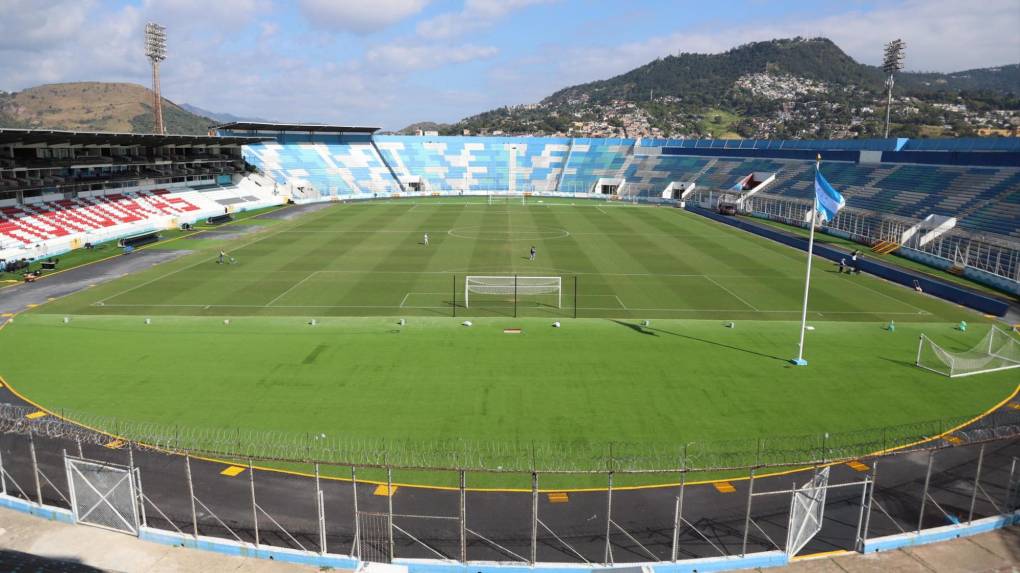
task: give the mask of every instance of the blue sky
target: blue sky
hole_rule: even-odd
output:
[[[561,87],[616,75],[659,57],[683,51],[716,53],[746,42],[801,35],[829,37],[860,62],[878,63],[883,42],[899,37],[907,41],[907,69],[950,71],[1020,62],[1020,1],[990,0],[967,3],[958,0],[848,1],[743,1],[459,0],[51,0],[0,0],[0,89],[12,91],[44,83],[93,80],[149,83],[148,70],[141,48],[143,23],[152,19],[168,27],[168,58],[163,67],[163,94],[170,99],[216,111],[288,121],[337,122],[397,129],[417,120],[451,121],[501,105],[535,102]]]

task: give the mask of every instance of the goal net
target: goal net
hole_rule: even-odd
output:
[[[469,307],[472,294],[509,296],[515,299],[525,296],[548,295],[554,295],[556,308],[562,308],[562,280],[559,276],[549,277],[521,276],[508,275],[510,276],[465,276],[465,307]]]
[[[917,356],[916,365],[920,367],[951,377],[960,377],[1015,368],[1020,368],[1020,343],[1008,333],[992,325],[988,332],[972,349],[961,352],[950,352],[941,347],[925,335],[921,334]]]
[[[488,195],[488,205],[505,205],[518,202],[525,204],[527,203],[526,195],[506,193],[508,194],[498,194],[494,195],[492,194]]]

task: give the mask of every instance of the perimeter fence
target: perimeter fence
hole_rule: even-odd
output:
[[[211,428],[163,424],[83,414],[71,411],[33,418],[36,408],[0,403],[0,433],[28,433],[104,446],[114,439],[146,449],[230,459],[384,468],[495,473],[522,472],[565,473],[650,473],[703,472],[808,465],[853,459],[907,447],[927,447],[927,442],[950,431],[956,439],[980,440],[1020,434],[1020,410],[1007,408],[982,416],[978,414],[850,431],[721,440],[676,441],[672,443],[512,441],[390,439],[233,428]]]
[[[182,546],[218,545],[267,557],[352,569],[367,561],[452,564],[468,562],[607,564],[673,562],[689,559],[752,559],[777,565],[795,554],[836,550],[872,551],[888,547],[887,536],[922,535],[939,529],[1020,522],[1020,409],[1005,407],[979,419],[958,418],[853,432],[664,445],[443,442],[359,440],[298,434],[176,427],[65,413],[73,422],[33,408],[0,404],[0,504]]]

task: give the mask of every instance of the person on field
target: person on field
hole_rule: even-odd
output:
[[[429,244],[429,234],[427,233],[425,233],[423,239],[423,244],[424,246],[428,246]]]
[[[218,255],[217,264],[222,264],[224,263],[227,256],[225,252],[221,250]]]
[[[534,261],[536,257],[537,251],[535,246],[531,246],[530,252],[529,261]]]
[[[842,257],[839,263],[839,271],[837,271],[841,274],[843,274],[846,268],[846,259]]]

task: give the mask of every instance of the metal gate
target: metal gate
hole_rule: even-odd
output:
[[[795,555],[820,531],[822,527],[829,476],[830,467],[826,467],[814,475],[810,481],[793,493],[791,501],[790,518],[787,541],[787,553],[790,557]]]
[[[378,563],[390,563],[391,559],[393,543],[391,523],[388,514],[359,511],[357,515],[358,527],[357,532],[358,540],[359,558],[363,561],[368,561]]]
[[[137,499],[135,491],[135,480],[129,467],[105,462],[101,462],[80,458],[65,456],[65,466],[71,499],[71,505],[76,522],[121,532],[138,535],[139,524]]]

